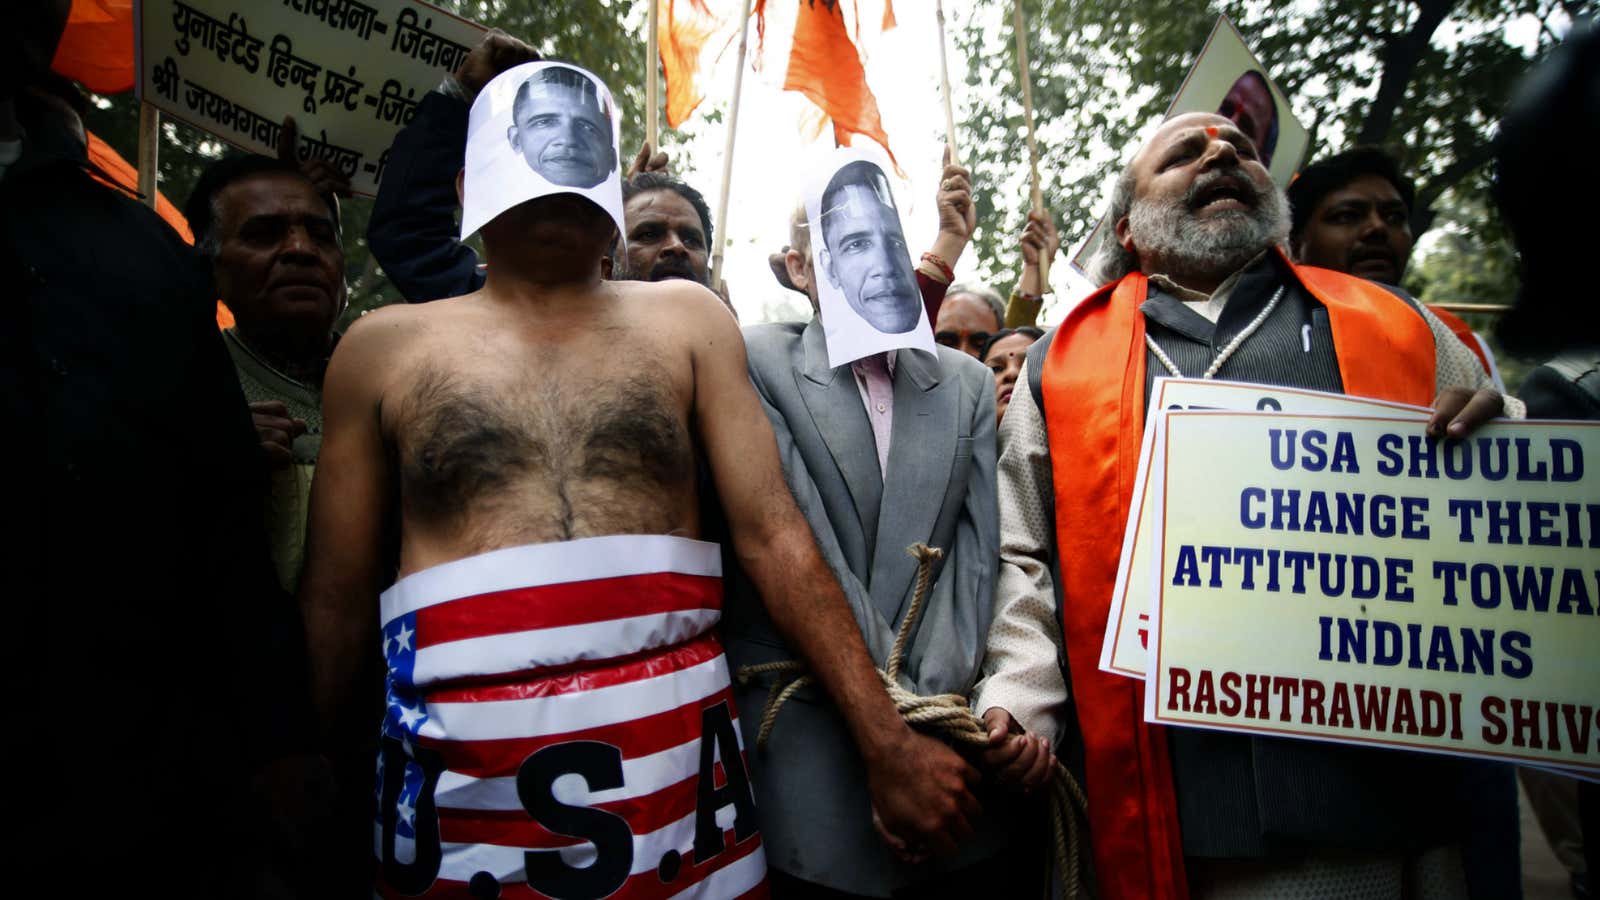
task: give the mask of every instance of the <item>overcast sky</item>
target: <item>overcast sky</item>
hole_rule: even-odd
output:
[[[743,323],[810,317],[805,299],[778,286],[768,269],[767,256],[787,243],[787,220],[807,172],[833,147],[831,126],[811,146],[802,143],[800,123],[806,103],[797,93],[780,90],[784,60],[769,53],[766,72],[745,72],[726,232],[732,243],[725,249],[724,276]],[[929,248],[938,228],[934,200],[942,165],[945,125],[940,88],[937,21],[932,0],[896,3],[898,25],[868,47],[867,74],[895,154],[908,179],[895,184],[904,227],[914,258]],[[692,136],[686,152],[672,164],[678,173],[703,193],[715,213],[721,180],[724,125],[704,122],[704,110],[726,107],[733,86],[733,45],[707,84],[707,99],[684,129]],[[958,102],[965,87],[966,60],[951,38],[947,43],[951,80]],[[966,3],[947,2],[947,25],[953,29],[966,20]],[[971,253],[955,263],[958,279],[973,277]],[[869,22],[877,4],[869,1],[862,6],[862,19]],[[1065,287],[1065,277],[1052,274],[1052,281]],[[994,285],[1004,296],[1012,284]],[[755,38],[752,24],[749,48],[754,52]],[[717,9],[729,0],[711,0]]]

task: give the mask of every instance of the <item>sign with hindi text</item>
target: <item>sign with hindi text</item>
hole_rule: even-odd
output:
[[[341,171],[359,194],[374,195],[387,163],[388,149],[398,129],[410,121],[421,98],[456,70],[486,29],[417,0],[270,0],[258,4],[233,0],[140,0],[138,14],[138,97],[164,112],[247,150],[274,156],[285,116],[294,115],[299,132],[298,157],[324,159]]]
[[[1600,497],[1600,423],[1495,421],[1462,440],[1430,441],[1414,419],[1185,411],[1163,412],[1164,470],[1159,473],[1155,542],[1161,547],[1145,713],[1152,722],[1459,754],[1560,767],[1594,778],[1600,770]]]

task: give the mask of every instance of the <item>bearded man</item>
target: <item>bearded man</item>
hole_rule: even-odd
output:
[[[1189,113],[1164,124],[1118,180],[1110,215],[1117,241],[1095,263],[1104,287],[1081,302],[1060,326],[1031,347],[1000,433],[1001,562],[994,624],[975,701],[994,737],[987,762],[1027,784],[1049,742],[1079,732],[1099,895],[1108,898],[1358,896],[1461,896],[1459,761],[1418,754],[1148,725],[1143,722],[1143,683],[1097,670],[1132,481],[1151,384],[1158,375],[1223,378],[1434,404],[1428,434],[1458,437],[1516,404],[1494,392],[1472,355],[1437,319],[1405,297],[1359,278],[1292,264],[1279,248],[1288,233],[1288,213],[1249,137],[1222,116]]]

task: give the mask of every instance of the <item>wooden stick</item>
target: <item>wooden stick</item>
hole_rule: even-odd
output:
[[[714,230],[714,245],[711,283],[715,290],[722,291],[722,280],[723,248],[727,242],[726,234],[727,214],[737,125],[747,46],[748,22],[751,9],[751,0],[743,0],[740,22],[740,37],[736,59],[736,70],[726,131],[721,184]]]
[[[1512,308],[1510,305],[1498,304],[1446,302],[1430,305],[1439,307],[1454,313],[1487,314],[1502,314],[1507,312]]]
[[[959,164],[959,156],[946,52],[945,19],[942,0],[936,0],[936,13],[939,35],[939,57],[942,92],[947,131],[947,142],[950,149],[952,164]]]
[[[1027,140],[1031,171],[1031,202],[1033,211],[1047,214],[1043,204],[1038,152],[1031,94],[1031,76],[1026,33],[1021,0],[1013,0],[1014,28],[1018,56],[1019,78],[1022,90]],[[1047,255],[1041,253],[1040,260],[1041,293],[1048,291],[1048,276],[1051,260]]]
[[[658,40],[658,7],[661,0],[648,0],[647,29],[647,62],[645,139],[653,154],[658,149],[659,119],[659,68],[660,58]]]
[[[137,189],[147,204],[153,209],[157,206],[158,188],[158,158],[160,127],[160,114],[156,107],[148,103],[141,103],[137,149]]]

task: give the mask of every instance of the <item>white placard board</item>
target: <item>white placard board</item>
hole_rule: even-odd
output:
[[[139,98],[168,115],[211,133],[242,149],[275,156],[284,118],[293,115],[299,132],[298,157],[324,159],[341,171],[359,194],[374,195],[387,163],[387,152],[397,130],[411,119],[421,98],[455,71],[486,29],[418,0],[272,0],[256,3],[239,0],[141,0],[135,17]]]

